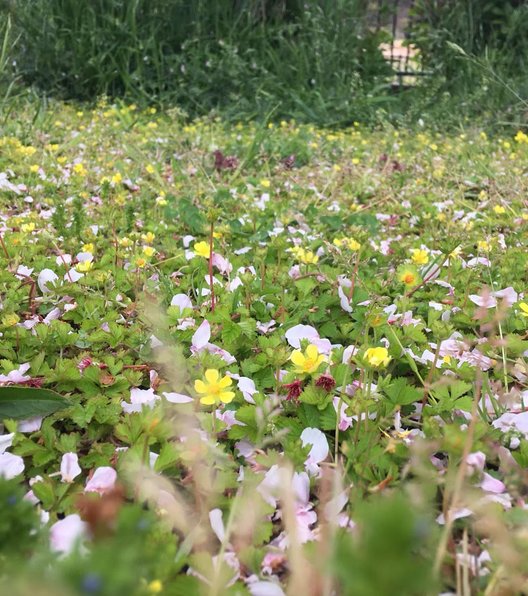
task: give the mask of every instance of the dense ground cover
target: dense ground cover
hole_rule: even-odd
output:
[[[528,398],[526,268],[528,137],[522,133],[493,139],[478,131],[449,136],[427,131],[399,132],[391,128],[370,132],[359,125],[338,133],[292,123],[227,126],[217,120],[186,123],[173,114],[102,103],[93,110],[57,105],[35,116],[22,108],[11,117],[0,140],[1,302],[0,385],[52,389],[68,402],[49,416],[18,420],[36,404],[8,410],[0,440],[0,562],[2,583],[9,593],[100,594],[357,594],[520,593],[526,579],[528,424],[525,402]]]

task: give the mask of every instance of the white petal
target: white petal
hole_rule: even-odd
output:
[[[77,454],[72,452],[68,452],[63,455],[61,459],[61,464],[60,468],[61,478],[62,482],[71,483],[82,471],[78,463],[78,458]]]
[[[174,296],[171,301],[171,306],[177,306],[181,313],[185,309],[192,309],[193,307],[192,303],[190,299],[186,294],[181,293]]]
[[[192,347],[198,351],[204,348],[209,341],[211,336],[210,323],[205,319],[198,328],[194,334],[192,338]]]
[[[173,403],[189,403],[195,401],[189,396],[173,392],[165,392],[162,394],[168,402]]]
[[[209,511],[209,518],[212,529],[215,534],[220,542],[223,543],[225,536],[225,531],[222,516],[222,511],[218,508]]]
[[[0,456],[0,476],[8,480],[13,478],[17,476],[23,472],[25,468],[23,458],[17,455],[9,453],[2,453]]]
[[[286,339],[290,346],[299,349],[301,340],[305,339],[311,341],[319,339],[319,335],[316,329],[312,326],[299,324],[289,329],[288,330],[285,335]]]
[[[8,434],[0,435],[0,454],[4,454],[5,450],[11,447],[15,433],[12,433]]]
[[[37,279],[37,283],[42,293],[44,293],[52,291],[48,288],[48,284],[55,285],[55,283],[58,279],[58,276],[50,269],[47,268],[42,270],[39,274]]]
[[[72,514],[57,522],[50,527],[50,545],[52,550],[56,552],[69,553],[73,548],[78,540],[84,537],[87,533],[87,524],[81,520],[80,516],[76,514]]]
[[[325,460],[329,452],[329,448],[327,438],[323,432],[316,428],[305,428],[300,436],[303,446],[312,445],[312,448],[309,453],[307,462],[314,464],[317,464]]]

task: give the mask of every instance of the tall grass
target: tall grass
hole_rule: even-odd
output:
[[[251,116],[277,108],[277,115],[301,116],[324,124],[359,118],[367,105],[379,100],[378,87],[388,69],[378,49],[380,34],[370,33],[366,27],[366,2],[362,0],[129,0],[93,0],[89,2],[74,0],[11,0],[4,9],[11,13],[21,38],[16,55],[20,72],[26,82],[63,97],[90,100],[102,95],[127,97],[133,100],[176,102],[193,115],[214,109],[228,109],[233,117]]]
[[[526,74],[528,66],[528,2],[524,0],[445,0],[441,2],[430,0],[416,0],[413,10],[413,23],[410,33],[411,40],[419,47],[426,65],[433,73],[434,84],[426,90],[424,108],[435,113],[448,113],[455,103],[459,117],[463,113],[466,117],[481,116],[487,112],[489,119],[496,118],[500,112],[501,120],[522,119],[525,106],[519,97],[528,97]],[[463,51],[456,51],[453,44],[460,47]]]

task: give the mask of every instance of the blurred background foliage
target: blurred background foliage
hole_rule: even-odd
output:
[[[232,120],[260,117],[273,110],[276,117],[295,118],[321,125],[347,125],[356,120],[371,122],[388,117],[396,120],[426,113],[452,115],[453,102],[457,104],[456,119],[472,117],[476,111],[492,113],[506,110],[510,118],[523,117],[528,39],[527,2],[522,0],[214,0],[93,0],[0,0],[2,48],[0,55],[0,76],[4,89],[14,78],[42,93],[60,98],[93,101],[100,96],[121,97],[134,102],[178,105],[191,117],[215,111]],[[391,82],[392,70],[378,46],[390,42],[393,32],[418,48],[418,65],[431,75],[417,78],[418,83],[395,95]],[[459,45],[469,56],[455,52],[449,42]]]

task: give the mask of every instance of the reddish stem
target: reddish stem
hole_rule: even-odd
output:
[[[211,295],[211,312],[214,312],[215,306],[215,299],[213,277],[213,243],[214,227],[214,223],[215,222],[211,221],[210,230],[210,242],[209,249],[210,247],[209,264],[209,279]]]

